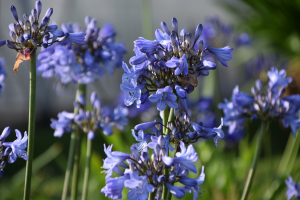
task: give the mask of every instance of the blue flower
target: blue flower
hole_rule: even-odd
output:
[[[184,75],[188,75],[188,67],[186,55],[185,54],[179,59],[176,57],[172,57],[167,63],[166,61],[166,66],[169,68],[176,68],[175,71],[175,75],[180,75],[182,72]]]
[[[231,48],[228,46],[221,48],[213,48],[208,46],[207,48],[209,52],[215,55],[218,60],[219,60],[221,64],[227,67],[228,67],[227,63],[225,62],[231,60],[232,58],[231,52],[233,51],[233,48]]]
[[[171,191],[170,192],[174,197],[179,198],[183,198],[185,194],[185,188],[183,187],[177,187],[172,185],[168,183],[166,183],[167,188]]]
[[[24,137],[22,139],[22,135],[20,131],[16,129],[16,131],[15,129],[17,139],[15,141],[11,142],[5,142],[4,141],[3,146],[7,147],[11,149],[10,153],[8,154],[9,158],[8,163],[13,163],[16,161],[17,157],[24,158],[22,159],[26,160],[28,159],[27,154],[25,150],[27,146],[27,142],[28,136],[27,138],[27,134],[26,130],[24,133]],[[9,133],[4,134],[5,135]],[[7,129],[6,131],[8,131]],[[2,138],[2,135],[1,136]]]
[[[285,182],[287,186],[288,189],[286,193],[287,196],[287,200],[290,200],[294,195],[295,197],[295,198],[299,199],[300,197],[300,185],[299,185],[295,182],[293,180],[291,176],[289,175],[288,174],[288,178]]]
[[[58,115],[58,119],[59,120],[51,119],[51,125],[50,125],[52,129],[55,129],[54,136],[56,137],[60,137],[64,134],[63,133],[71,132],[72,130],[72,123],[75,116],[73,113],[71,113],[63,111],[64,112],[59,113]]]
[[[284,70],[280,70],[278,73],[278,70],[274,67],[273,66],[269,72],[268,70],[269,84],[269,88],[271,89],[276,87],[280,87],[283,88],[287,87],[290,82],[291,84],[292,78],[288,77],[289,78],[285,78],[286,76],[286,71]]]
[[[120,87],[122,91],[126,94],[126,96],[124,100],[124,104],[127,106],[129,106],[133,104],[135,100],[137,103],[137,107],[139,108],[141,104],[141,91],[145,86],[146,85],[142,84],[138,86],[137,85],[134,81],[135,80],[123,80],[123,81]]]
[[[165,88],[158,89],[156,93],[149,96],[149,101],[153,102],[157,102],[157,108],[159,111],[163,111],[166,107],[167,105],[172,108],[178,108],[178,105],[176,101],[177,98],[175,94],[173,94],[173,90],[170,86],[166,86]]]
[[[121,106],[119,106],[114,109],[113,117],[112,121],[114,125],[115,124],[119,130],[123,130],[123,127],[128,124],[128,120],[127,117],[128,113],[128,109]]]
[[[123,162],[130,157],[130,155],[125,153],[114,151],[113,153],[112,150],[113,145],[111,145],[106,148],[106,146],[104,143],[104,151],[107,156],[107,158],[103,160],[103,167],[101,168],[108,170],[104,172],[108,175],[106,175],[106,179],[110,177],[112,175],[112,171],[113,171],[120,175],[123,175],[123,173],[119,168],[118,166],[125,168],[129,167]]]
[[[110,177],[105,180],[106,186],[101,189],[101,193],[106,195],[104,196],[107,197],[111,199],[122,199],[122,193],[124,186],[124,181],[130,178],[129,175],[125,174],[124,176],[120,177],[118,177],[114,178]]]
[[[181,165],[183,167],[194,173],[197,173],[197,169],[195,165],[191,163],[195,163],[196,162],[198,158],[198,154],[195,151],[192,145],[189,145],[187,149],[186,149],[185,145],[181,140],[180,143],[181,152],[177,152],[175,158],[173,158],[166,156],[162,157],[163,162],[168,166],[172,166],[177,163]]]
[[[137,134],[136,133],[132,128],[132,133],[133,137],[140,143],[135,144],[139,151],[145,150],[147,148],[148,144],[149,140],[150,141],[152,134],[148,133],[146,133],[142,130],[139,130]]]
[[[131,172],[130,175],[130,179],[124,181],[124,186],[130,190],[128,193],[127,197],[128,199],[139,200],[147,200],[148,198],[148,194],[154,192],[155,189],[153,185],[148,183],[147,176],[140,176],[135,172]]]

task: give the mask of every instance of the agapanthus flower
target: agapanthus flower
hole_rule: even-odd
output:
[[[172,21],[173,30],[171,32],[165,22],[160,23],[162,30],[159,29],[155,31],[156,40],[148,40],[141,37],[134,42],[134,51],[136,55],[130,59],[131,68],[124,64],[123,66],[124,72],[122,79],[121,90],[126,93],[125,105],[132,105],[135,100],[138,108],[148,97],[151,102],[158,102],[157,107],[160,111],[164,110],[167,105],[175,109],[177,104],[175,97],[170,101],[165,100],[168,97],[158,98],[165,89],[169,90],[164,92],[169,94],[173,93],[180,98],[179,103],[185,110],[185,100],[180,99],[186,99],[188,93],[192,92],[194,88],[198,85],[197,77],[202,76],[207,76],[210,70],[216,69],[216,64],[203,58],[208,53],[214,54],[223,65],[227,66],[226,62],[232,59],[231,51],[234,50],[228,46],[220,49],[208,47],[203,49],[203,41],[199,39],[201,35],[203,28],[200,23],[196,28],[194,38],[192,38],[192,34],[183,29],[180,33],[181,39],[179,36],[177,19],[173,18]]]
[[[102,77],[107,70],[110,76],[116,67],[121,67],[123,56],[126,51],[124,43],[114,43],[116,32],[111,24],[106,24],[101,27],[97,27],[97,23],[96,19],[91,19],[88,15],[85,20],[86,26],[84,41],[82,45],[72,44],[69,42],[63,42],[56,45],[51,49],[42,49],[38,59],[39,60],[38,71],[46,78],[55,76],[59,77],[64,84],[71,82],[86,84],[94,82],[97,79]],[[62,27],[63,33],[69,36],[76,35],[85,31],[77,24],[63,24]]]
[[[287,199],[288,200],[290,200],[294,195],[296,199],[300,199],[300,185],[293,181],[292,177],[289,175],[288,174],[288,178],[285,182],[287,186],[288,189],[286,193]]]
[[[6,76],[6,71],[4,67],[5,60],[3,59],[5,58],[1,58],[0,61],[0,97],[1,95],[1,91],[4,89],[5,85],[4,80]]]
[[[259,119],[264,121],[276,118],[278,119],[282,119],[282,123],[286,129],[289,125],[294,136],[300,126],[299,114],[300,112],[300,95],[294,95],[283,97],[284,91],[285,89],[291,81],[291,78],[285,78],[286,74],[285,70],[278,71],[274,66],[268,73],[269,80],[267,92],[263,92],[263,87],[261,81],[259,80],[256,81],[256,87],[251,88],[252,95],[247,94],[239,91],[237,86],[234,90],[232,96],[232,102],[225,101],[225,103],[220,103],[219,108],[223,109],[225,117],[224,118],[224,124],[229,127],[229,133],[236,132],[243,128],[246,120],[246,118]]]
[[[84,44],[83,39],[84,41],[85,33],[65,33],[62,31],[57,30],[57,25],[49,25],[50,19],[53,12],[53,8],[50,8],[47,10],[45,15],[39,23],[39,21],[42,5],[41,1],[36,1],[35,8],[31,10],[31,15],[24,14],[23,17],[24,21],[20,20],[16,9],[12,4],[11,8],[11,12],[16,22],[9,25],[10,32],[10,36],[13,41],[7,40],[6,43],[7,47],[15,50],[20,53],[18,53],[16,63],[14,68],[15,74],[18,69],[19,63],[25,60],[29,59],[32,50],[38,49],[36,47],[41,47],[46,48],[58,42],[64,41],[64,40],[80,45]],[[0,46],[2,46],[4,42],[0,40]]]
[[[178,105],[176,101],[177,98],[175,94],[173,94],[173,90],[170,86],[166,86],[165,88],[158,89],[156,93],[149,96],[149,101],[153,102],[157,102],[157,109],[160,111],[166,110],[165,109],[167,105],[172,108],[178,108]]]
[[[10,127],[6,127],[3,131],[0,137],[0,162],[1,160],[0,167],[0,179],[3,175],[4,171],[4,167],[5,167],[7,162],[10,163],[14,163],[18,157],[23,158],[21,159],[27,160],[28,159],[26,150],[28,137],[27,138],[27,134],[25,131],[23,138],[20,131],[16,129],[15,131],[17,139],[12,142],[8,142],[4,140],[9,136],[11,130]],[[7,157],[7,161],[6,162],[5,157]]]
[[[86,133],[89,139],[93,139],[97,131],[101,131],[108,136],[113,134],[112,127],[115,126],[122,131],[123,126],[127,125],[128,121],[127,116],[128,112],[127,108],[119,106],[113,109],[107,107],[103,107],[100,100],[94,91],[91,95],[90,102],[92,107],[92,111],[83,111],[82,106],[86,104],[85,100],[82,94],[78,94],[76,98],[78,100],[73,104],[79,109],[79,113],[76,115],[72,113],[65,112],[65,111],[58,114],[58,120],[52,119],[51,128],[55,129],[54,137],[61,137],[64,133],[73,131],[72,125],[75,123]]]
[[[130,190],[127,195],[127,199],[134,199],[147,200],[150,193],[157,191],[156,196],[157,200],[162,198],[163,185],[165,186],[170,190],[172,195],[178,198],[182,198],[187,192],[193,192],[194,200],[198,198],[201,193],[199,186],[204,182],[205,175],[202,168],[202,173],[195,180],[187,177],[190,171],[194,173],[198,171],[197,170],[194,164],[197,160],[198,156],[191,144],[187,149],[182,141],[179,148],[181,152],[176,154],[176,158],[171,158],[166,155],[165,145],[170,143],[165,143],[163,136],[159,136],[158,141],[155,143],[154,150],[151,157],[147,146],[140,152],[136,145],[131,145],[131,154],[128,154],[121,152],[112,151],[112,146],[104,147],[107,157],[104,161],[103,169],[106,169],[106,186],[102,188],[101,193],[112,199],[122,198],[122,191],[124,187],[128,188]],[[171,169],[169,174],[164,174],[164,169],[168,167]],[[177,182],[179,182],[185,186],[183,187],[178,187],[173,184]],[[113,171],[121,177],[111,178]],[[125,168],[124,172],[120,169]]]

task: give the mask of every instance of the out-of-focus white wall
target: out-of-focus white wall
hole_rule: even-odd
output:
[[[133,56],[133,41],[142,35],[142,1],[138,0],[49,0],[42,0],[43,7],[42,12],[42,17],[48,8],[52,7],[54,10],[50,23],[55,22],[59,27],[62,23],[73,22],[77,22],[84,26],[84,22],[85,16],[89,15],[98,20],[98,26],[102,26],[105,22],[110,22],[114,25],[117,32],[117,42],[124,41],[128,50],[125,60],[128,64],[129,57]],[[15,123],[26,122],[28,113],[29,73],[29,61],[21,63],[18,73],[14,75],[13,68],[16,52],[4,46],[0,48],[0,56],[6,59],[7,78],[5,80],[6,86],[0,97],[0,127],[11,126]],[[160,22],[165,21],[170,27],[172,17],[176,17],[179,23],[179,29],[185,28],[192,31],[199,23],[203,23],[206,18],[217,15],[225,22],[231,21],[228,14],[212,0],[153,0],[150,2],[152,17],[152,36],[154,36],[154,30],[160,28]],[[53,90],[54,79],[44,79],[38,76],[37,80],[36,117],[37,121],[45,116],[55,117],[57,113],[63,110],[72,111],[73,107],[72,103],[75,95],[76,85],[72,84],[67,85],[65,91],[58,93]],[[10,6],[14,5],[18,12],[20,20],[25,12],[29,15],[35,4],[35,0],[0,0],[0,40],[10,39],[8,25],[15,22],[10,11]],[[92,85],[88,85],[88,96],[95,89],[104,102],[111,102],[115,100],[120,90],[121,77],[123,73],[123,69],[117,69],[112,77],[105,76]]]

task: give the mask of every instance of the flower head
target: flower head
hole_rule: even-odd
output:
[[[162,30],[159,29],[155,31],[156,40],[149,40],[140,37],[138,40],[134,41],[135,46],[134,51],[136,55],[130,59],[131,69],[127,65],[123,65],[124,73],[121,88],[128,83],[132,84],[135,88],[141,85],[139,95],[137,95],[128,103],[126,98],[124,101],[126,105],[130,105],[136,100],[139,106],[149,95],[149,100],[153,102],[158,102],[158,110],[164,110],[167,104],[173,108],[177,107],[175,100],[169,101],[163,100],[159,101],[161,95],[162,91],[168,88],[168,91],[163,92],[170,93],[169,91],[176,91],[175,95],[176,95],[181,99],[186,99],[186,95],[194,90],[192,89],[198,85],[197,77],[202,76],[207,76],[210,70],[216,69],[216,64],[204,59],[206,53],[211,52],[224,64],[224,62],[229,60],[233,57],[230,53],[233,49],[229,47],[225,47],[221,49],[209,48],[202,49],[203,41],[199,39],[203,30],[203,26],[200,24],[196,27],[194,39],[184,28],[180,33],[181,38],[179,37],[178,28],[178,22],[176,18],[172,18],[172,22],[173,30],[170,30],[165,22],[160,23]],[[184,101],[179,101],[184,109],[185,109]],[[126,93],[128,92],[121,89]]]
[[[84,31],[78,24],[63,24],[62,27],[63,32],[67,41],[58,44],[50,51],[46,49],[42,50],[39,57],[40,64],[37,70],[43,73],[43,77],[49,77],[56,76],[60,77],[62,82],[66,84],[70,82],[86,84],[94,82],[97,78],[101,78],[107,70],[110,75],[111,75],[116,67],[121,67],[124,53],[127,53],[123,43],[115,43],[115,30],[111,24],[105,24],[102,28],[98,27],[96,19],[91,19],[88,15],[85,20],[86,26],[85,34],[81,33]],[[82,35],[84,38],[82,42],[78,41],[78,37]],[[63,54],[55,52],[64,50]],[[50,68],[53,72],[49,73]],[[71,44],[72,42],[76,44]]]

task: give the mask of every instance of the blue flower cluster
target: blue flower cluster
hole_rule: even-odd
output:
[[[91,95],[90,103],[91,101],[92,111],[84,111],[81,107],[86,104],[83,96],[79,94],[77,96],[78,102],[75,102],[73,105],[79,109],[79,114],[76,115],[73,113],[66,112],[64,111],[58,114],[58,120],[54,119],[51,119],[51,128],[55,129],[54,136],[57,137],[61,137],[64,133],[68,132],[72,132],[72,125],[75,123],[87,134],[89,139],[93,139],[95,136],[95,132],[99,131],[101,130],[104,134],[108,136],[113,133],[112,128],[114,126],[121,130],[123,129],[123,126],[128,124],[128,119],[126,118],[128,114],[127,108],[119,106],[112,110],[106,107],[101,107],[101,101],[94,91]]]
[[[244,128],[246,118],[250,117],[254,119],[258,118],[264,121],[276,118],[282,119],[282,123],[285,128],[290,127],[294,136],[300,126],[300,121],[298,117],[300,112],[300,95],[294,95],[283,97],[285,89],[292,80],[291,78],[285,78],[286,74],[285,70],[278,71],[274,66],[268,73],[269,80],[268,84],[268,88],[265,94],[261,81],[259,80],[256,81],[256,87],[251,88],[252,95],[247,94],[239,91],[237,86],[234,88],[232,96],[232,102],[225,101],[225,103],[220,103],[219,108],[223,109],[224,115],[224,124],[229,126],[229,133],[239,132],[238,131]]]
[[[293,181],[292,177],[289,175],[288,174],[288,178],[285,182],[288,188],[287,193],[286,191],[287,199],[288,200],[290,200],[294,195],[296,199],[300,199],[300,185]]]
[[[62,31],[57,30],[57,25],[48,25],[50,21],[50,18],[53,12],[53,8],[49,8],[39,24],[40,14],[42,9],[42,5],[41,1],[36,1],[35,8],[31,10],[31,15],[24,14],[23,17],[24,21],[20,20],[19,19],[16,8],[12,4],[11,8],[11,12],[16,22],[9,25],[11,41],[9,40],[4,40],[0,41],[0,46],[6,44],[8,47],[17,51],[23,51],[27,50],[26,53],[30,53],[31,50],[41,46],[45,48],[57,42],[65,40],[78,44],[83,44],[84,37],[85,33],[65,33]]]
[[[6,71],[4,67],[5,60],[3,59],[5,58],[1,58],[0,61],[0,94],[1,96],[1,91],[4,89],[5,85],[4,80],[6,76]]]
[[[161,26],[162,30],[159,29],[155,31],[156,40],[148,40],[141,37],[134,42],[135,46],[134,51],[136,55],[130,59],[131,69],[123,62],[124,73],[122,79],[121,89],[126,95],[124,102],[126,106],[132,105],[136,100],[137,108],[148,99],[152,102],[157,102],[157,109],[161,111],[165,109],[167,105],[172,108],[178,108],[177,95],[184,104],[188,93],[192,92],[194,88],[198,85],[197,77],[202,76],[207,76],[210,70],[216,69],[216,64],[204,59],[205,55],[210,54],[214,55],[224,66],[228,66],[226,62],[232,59],[231,53],[233,49],[228,46],[219,49],[208,46],[203,49],[203,42],[200,38],[203,28],[201,24],[196,27],[194,39],[184,28],[179,34],[177,18],[172,18],[172,25],[173,29],[171,32],[165,22],[161,22]]]
[[[201,193],[201,189],[199,186],[203,184],[205,178],[204,167],[202,167],[202,171],[198,178],[192,179],[187,177],[189,172],[198,173],[198,171],[194,164],[198,160],[198,155],[191,144],[186,148],[184,143],[180,141],[180,152],[177,152],[175,158],[171,158],[167,154],[169,147],[168,139],[167,139],[161,135],[154,139],[149,144],[149,148],[154,149],[151,156],[146,146],[140,153],[136,145],[131,145],[131,154],[120,152],[112,151],[112,145],[107,147],[104,144],[104,150],[107,156],[104,160],[103,168],[105,169],[106,177],[106,186],[100,191],[107,197],[113,199],[122,199],[122,192],[124,187],[129,189],[127,197],[129,199],[147,200],[149,193],[156,191],[156,199],[162,199],[163,186],[167,187],[173,196],[177,198],[181,198],[187,193],[193,193],[193,200],[197,199]],[[176,181],[184,185],[184,187],[173,186]],[[165,168],[170,168],[170,172],[168,175],[164,174]],[[114,172],[122,177],[111,177],[113,172]],[[120,168],[125,168],[124,173]]]
[[[3,175],[4,171],[4,167],[6,166],[6,162],[10,163],[14,163],[16,161],[17,157],[23,158],[24,160],[28,160],[27,154],[25,150],[27,146],[27,141],[28,137],[26,132],[25,131],[23,139],[20,131],[16,129],[16,131],[15,129],[17,139],[15,141],[11,142],[6,142],[5,140],[9,135],[11,130],[10,127],[6,127],[3,131],[0,137],[0,179]],[[7,155],[7,161],[4,160]]]
[[[51,48],[43,49],[42,50],[38,57],[39,62],[37,70],[42,73],[42,77],[47,78],[55,76],[59,77],[62,83],[66,84],[70,82],[86,84],[94,82],[98,78],[102,77],[106,71],[111,75],[116,67],[121,67],[124,52],[126,54],[126,49],[124,43],[114,43],[116,32],[111,24],[105,24],[102,28],[97,27],[97,23],[96,19],[91,19],[88,15],[85,20],[86,28],[84,41],[81,45],[73,44],[67,41],[54,45]],[[62,29],[65,34],[77,34],[80,32],[85,31],[77,24],[63,24]]]

